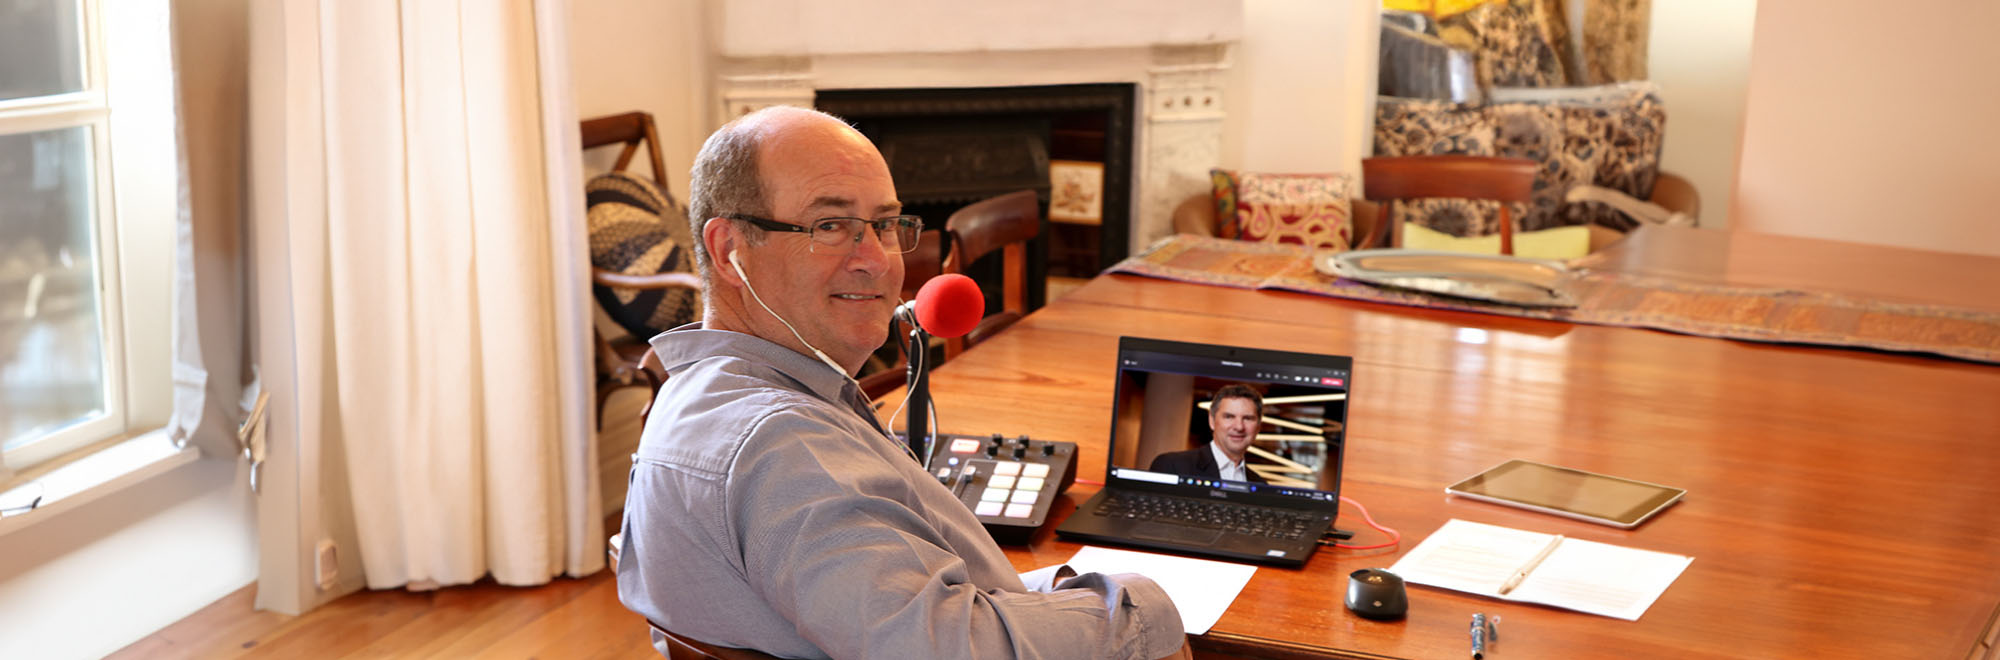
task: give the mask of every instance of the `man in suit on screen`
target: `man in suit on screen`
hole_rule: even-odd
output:
[[[1247,451],[1261,426],[1262,396],[1253,389],[1243,384],[1230,384],[1219,389],[1211,399],[1208,417],[1213,439],[1204,446],[1159,455],[1151,463],[1149,471],[1199,478],[1267,483],[1264,478],[1249,470],[1246,463]]]

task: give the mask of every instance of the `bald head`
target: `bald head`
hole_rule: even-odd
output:
[[[820,359],[851,377],[884,340],[902,280],[903,264],[893,238],[884,240],[877,232],[858,232],[855,243],[816,244],[814,231],[821,221],[842,218],[879,218],[900,214],[901,205],[885,161],[871,142],[836,118],[808,109],[780,107],[749,114],[717,130],[697,157],[691,189],[691,215],[704,288],[704,328],[750,334]]]
[[[866,139],[839,118],[817,110],[792,106],[772,106],[742,116],[722,126],[706,140],[695,160],[691,172],[689,216],[693,236],[700,237],[706,222],[712,218],[741,214],[770,217],[772,213],[765,184],[767,173],[762,169],[769,148],[790,148],[796,136],[824,137],[846,135],[866,145]],[[710,265],[712,258],[702,241],[697,239],[694,246],[697,271],[704,283],[704,291],[711,289]],[[764,232],[747,223],[737,222],[747,240],[760,241]]]

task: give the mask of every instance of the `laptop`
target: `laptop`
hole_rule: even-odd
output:
[[[1073,540],[1119,544],[1280,566],[1302,566],[1315,552],[1319,538],[1331,529],[1337,513],[1352,362],[1350,357],[1123,337],[1119,346],[1105,486],[1058,527],[1058,536]],[[1241,473],[1225,479],[1223,466],[1241,466]]]

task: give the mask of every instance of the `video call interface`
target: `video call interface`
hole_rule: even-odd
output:
[[[1113,477],[1159,483],[1204,486],[1233,491],[1333,500],[1338,487],[1347,409],[1348,377],[1346,370],[1236,362],[1186,356],[1136,352],[1122,356],[1117,399],[1120,410],[1113,431]],[[1216,395],[1232,384],[1249,389],[1263,398],[1253,439],[1237,451],[1247,479],[1224,479],[1212,472],[1218,463],[1211,445],[1217,434],[1210,428]],[[1250,406],[1238,397],[1227,397],[1221,405],[1240,414]],[[1235,447],[1225,447],[1220,454],[1227,459]]]

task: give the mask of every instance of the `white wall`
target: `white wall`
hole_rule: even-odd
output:
[[[1753,0],[1659,0],[1652,3],[1648,61],[1649,77],[1660,85],[1667,118],[1661,168],[1688,179],[1701,195],[1700,226],[1712,228],[1728,227],[1728,205],[1735,189],[1737,158],[1747,91],[1757,2]]]
[[[1732,226],[1747,230],[2000,256],[2000,222],[1995,221],[1992,198],[2000,186],[2000,133],[1991,124],[2000,113],[2000,42],[1991,38],[1991,27],[2000,23],[2000,2],[1955,0],[1918,0],[1890,5],[1858,0],[1764,0],[1758,5],[1737,192],[1732,207]]]
[[[1226,97],[1228,115],[1224,122],[1221,167],[1274,172],[1358,172],[1360,159],[1371,153],[1379,31],[1379,7],[1371,3],[1312,0],[1244,0],[1242,41],[1234,47]]]
[[[694,155],[713,126],[705,108],[709,95],[705,3],[697,0],[585,0],[569,3],[571,65],[578,115],[583,118],[641,110],[654,114],[673,198],[686,205],[689,171]],[[608,170],[615,160],[617,148],[596,149],[585,162],[586,170],[594,172]],[[628,171],[652,178],[643,153],[629,166]]]

